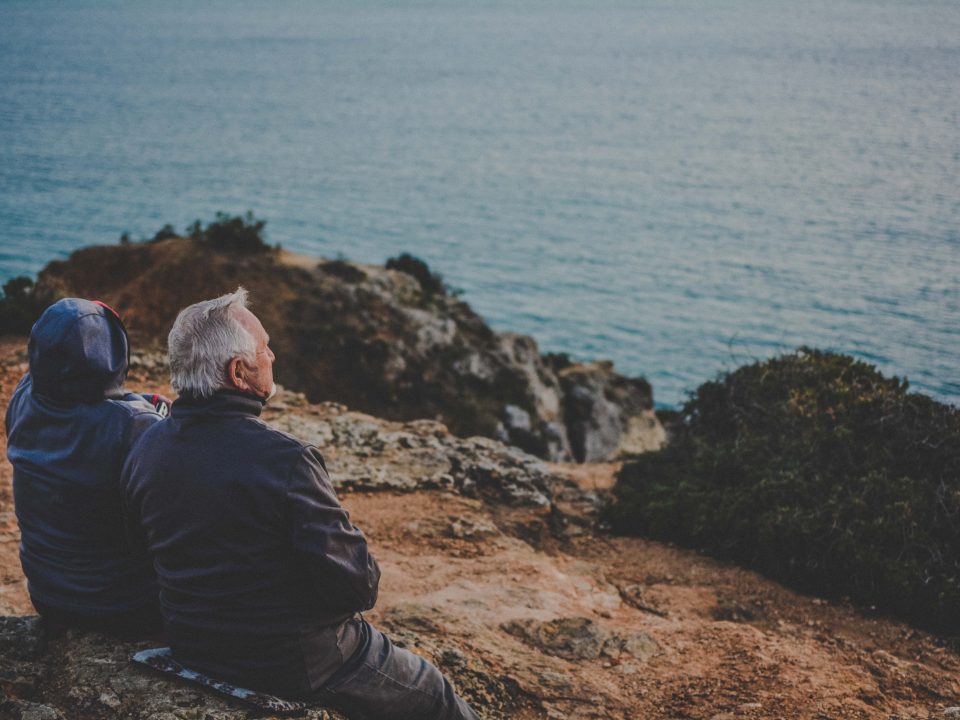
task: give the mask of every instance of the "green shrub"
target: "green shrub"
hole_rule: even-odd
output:
[[[154,236],[149,242],[155,243],[178,236],[173,226],[168,223],[163,226]],[[128,239],[129,244],[129,236]]]
[[[367,278],[366,273],[344,259],[338,258],[336,259],[322,262],[318,265],[318,269],[327,274],[332,275],[352,284],[361,282]]]
[[[445,290],[445,285],[440,274],[432,272],[426,262],[408,253],[404,253],[399,256],[390,258],[386,261],[385,268],[403,272],[415,278],[420,285],[425,295],[444,294]]]
[[[543,362],[548,367],[557,372],[569,367],[574,363],[569,354],[564,352],[547,352],[542,355]]]
[[[257,219],[250,210],[244,216],[231,216],[222,212],[217,212],[215,221],[203,227],[199,219],[187,228],[187,233],[195,241],[208,246],[217,251],[227,251],[243,254],[267,252],[273,249],[263,240],[263,232],[266,221]],[[161,229],[159,236],[165,229]]]
[[[46,308],[57,299],[56,295],[48,290],[39,289],[29,277],[19,276],[8,281],[2,287],[3,294],[0,298],[0,334],[11,334],[28,335],[33,325]]]
[[[907,382],[882,376],[874,367],[846,356],[803,349],[792,354],[744,367],[698,389],[689,400],[665,450],[637,457],[623,466],[606,516],[617,531],[673,541],[739,562],[805,591],[851,598],[943,633],[960,635],[960,410],[908,391]]]

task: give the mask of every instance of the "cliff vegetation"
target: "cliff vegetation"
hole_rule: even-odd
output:
[[[667,449],[635,458],[623,466],[607,515],[616,530],[674,542],[738,562],[803,590],[835,598],[846,597],[948,635],[960,636],[960,410],[909,391],[907,381],[885,377],[872,366],[843,355],[803,349],[779,358],[747,366],[700,386],[686,404]]]

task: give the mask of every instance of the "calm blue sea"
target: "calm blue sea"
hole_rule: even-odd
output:
[[[151,235],[160,227],[251,209],[267,220],[268,240],[298,251],[377,262],[405,250],[425,258],[497,328],[533,334],[544,349],[613,359],[622,371],[651,378],[659,404],[673,404],[718,372],[804,344],[851,353],[910,379],[914,388],[960,403],[960,7],[956,0],[739,0],[440,2],[343,1],[193,2],[0,0],[0,280],[30,272],[82,245]]]

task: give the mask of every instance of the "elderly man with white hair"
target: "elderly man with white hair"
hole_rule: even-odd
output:
[[[275,389],[268,334],[247,305],[247,292],[240,287],[236,292],[186,307],[178,316],[167,338],[172,384],[178,395],[170,419],[147,430],[134,446],[123,469],[121,481],[129,520],[144,539],[156,569],[165,630],[174,654],[183,664],[224,680],[289,698],[312,699],[340,710],[353,720],[368,718],[428,720],[478,718],[437,669],[418,656],[399,648],[358,614],[376,603],[380,571],[363,534],[350,522],[331,485],[322,457],[316,447],[268,426],[257,416]]]

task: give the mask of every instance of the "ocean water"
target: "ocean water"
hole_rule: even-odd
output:
[[[960,404],[960,8],[956,0],[679,0],[618,2],[412,2],[131,2],[0,0],[0,280],[29,273],[83,245],[151,235],[160,227],[251,209],[267,221],[268,240],[294,250],[375,263],[406,250],[425,259],[498,329],[530,333],[546,349],[580,358],[612,358],[621,371],[650,378],[659,404],[670,405],[719,372],[805,344],[851,353],[943,400]]]

